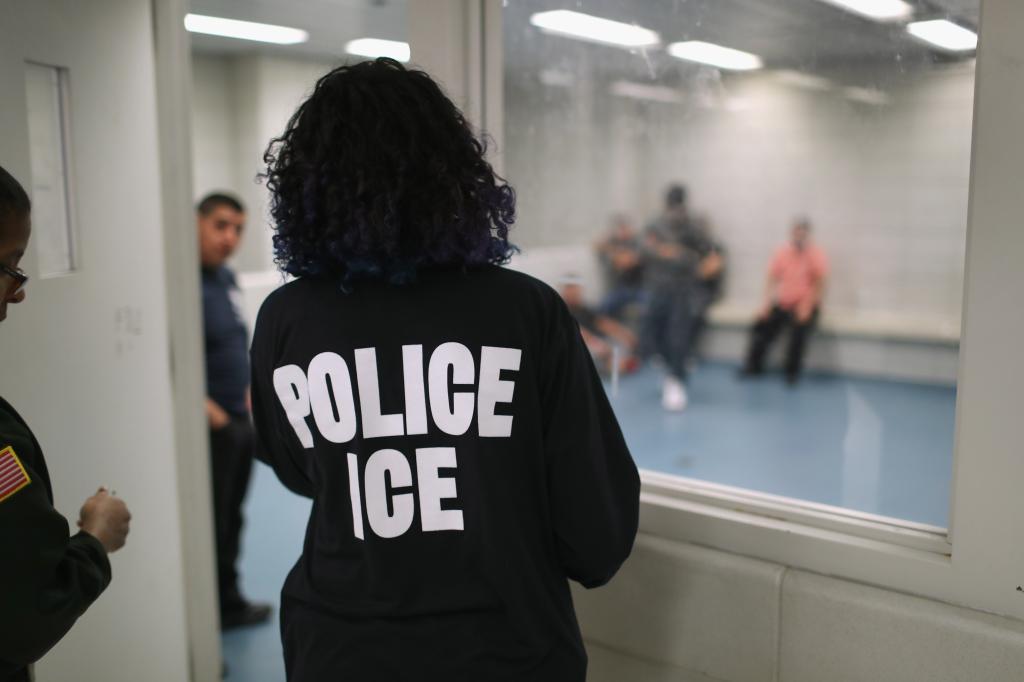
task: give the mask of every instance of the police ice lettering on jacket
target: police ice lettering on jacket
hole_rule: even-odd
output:
[[[482,438],[510,438],[514,417],[496,413],[497,405],[512,403],[516,381],[502,377],[502,373],[519,371],[522,349],[488,346],[481,346],[479,372],[470,349],[459,342],[446,342],[434,349],[429,358],[424,386],[423,345],[402,345],[405,413],[381,413],[376,348],[362,348],[354,350],[355,390],[348,362],[336,352],[322,352],[313,357],[306,369],[294,364],[277,367],[272,374],[275,391],[291,425],[304,449],[315,447],[309,416],[322,438],[340,445],[352,441],[362,427],[362,439],[428,434],[428,411],[435,427],[446,435],[461,436],[470,429],[475,412],[478,434]],[[455,478],[442,476],[439,470],[457,468],[456,448],[442,445],[415,449],[416,493],[389,494],[389,489],[414,487],[411,465],[403,452],[388,448],[375,451],[367,460],[361,477],[356,453],[347,453],[354,536],[365,540],[362,507],[373,533],[382,538],[395,538],[407,532],[412,524],[418,497],[422,532],[464,530],[462,511],[450,505],[442,510],[442,499],[457,499]],[[456,386],[474,386],[477,390],[455,390]],[[358,418],[355,401],[356,389],[360,400]]]

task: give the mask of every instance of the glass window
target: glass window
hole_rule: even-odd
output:
[[[519,216],[513,237],[523,254],[512,264],[558,287],[576,312],[635,456],[641,468],[943,528],[948,521],[972,122],[978,0],[914,3],[847,0],[698,0],[693,2],[602,0],[561,4],[547,0],[506,2],[504,13],[504,171],[519,195]]]

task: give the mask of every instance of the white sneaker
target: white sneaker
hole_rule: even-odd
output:
[[[665,378],[663,385],[662,405],[665,410],[675,412],[680,412],[686,409],[688,399],[684,384],[679,379],[670,376]]]

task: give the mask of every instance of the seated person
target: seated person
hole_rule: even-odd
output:
[[[763,373],[765,357],[773,341],[786,326],[791,329],[785,367],[787,381],[792,384],[799,378],[807,338],[818,317],[828,269],[827,259],[824,252],[810,240],[811,225],[807,219],[799,219],[793,225],[790,242],[777,250],[770,264],[764,305],[752,330],[749,349],[742,373],[748,377]]]
[[[608,316],[597,312],[585,304],[581,285],[575,276],[567,276],[563,280],[560,292],[570,312],[579,325],[585,343],[600,369],[611,372],[616,359],[615,347],[620,348],[617,371],[627,373],[635,370],[639,364],[637,359],[633,353],[637,344],[636,336],[630,329]]]
[[[620,320],[626,315],[628,306],[643,302],[644,297],[643,280],[644,271],[640,238],[638,233],[625,215],[618,214],[613,217],[611,229],[607,235],[595,245],[595,249],[600,260],[605,269],[609,290],[599,308],[602,314]]]

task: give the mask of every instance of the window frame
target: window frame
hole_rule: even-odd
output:
[[[1024,119],[1024,91],[1016,81],[1017,65],[1024,60],[1024,44],[1017,39],[1024,26],[1024,4],[1011,0],[982,0],[975,85],[967,241],[950,520],[949,530],[860,513],[649,471],[642,471],[641,533],[687,542],[1018,618],[1024,618],[1024,545],[1010,541],[1024,535],[1024,499],[1015,481],[1024,481],[1024,459],[1014,445],[1020,417],[1015,407],[1024,373],[1014,339],[1024,338],[1024,315],[1013,316],[1014,292],[1024,292],[1024,230],[1015,229],[1024,210],[1024,195],[1013,181],[1024,172],[1024,136],[1017,135],[1018,122]],[[499,174],[502,168],[503,56],[501,0],[441,0],[435,3],[409,3],[413,60],[441,78],[474,122],[495,141],[491,159]]]

